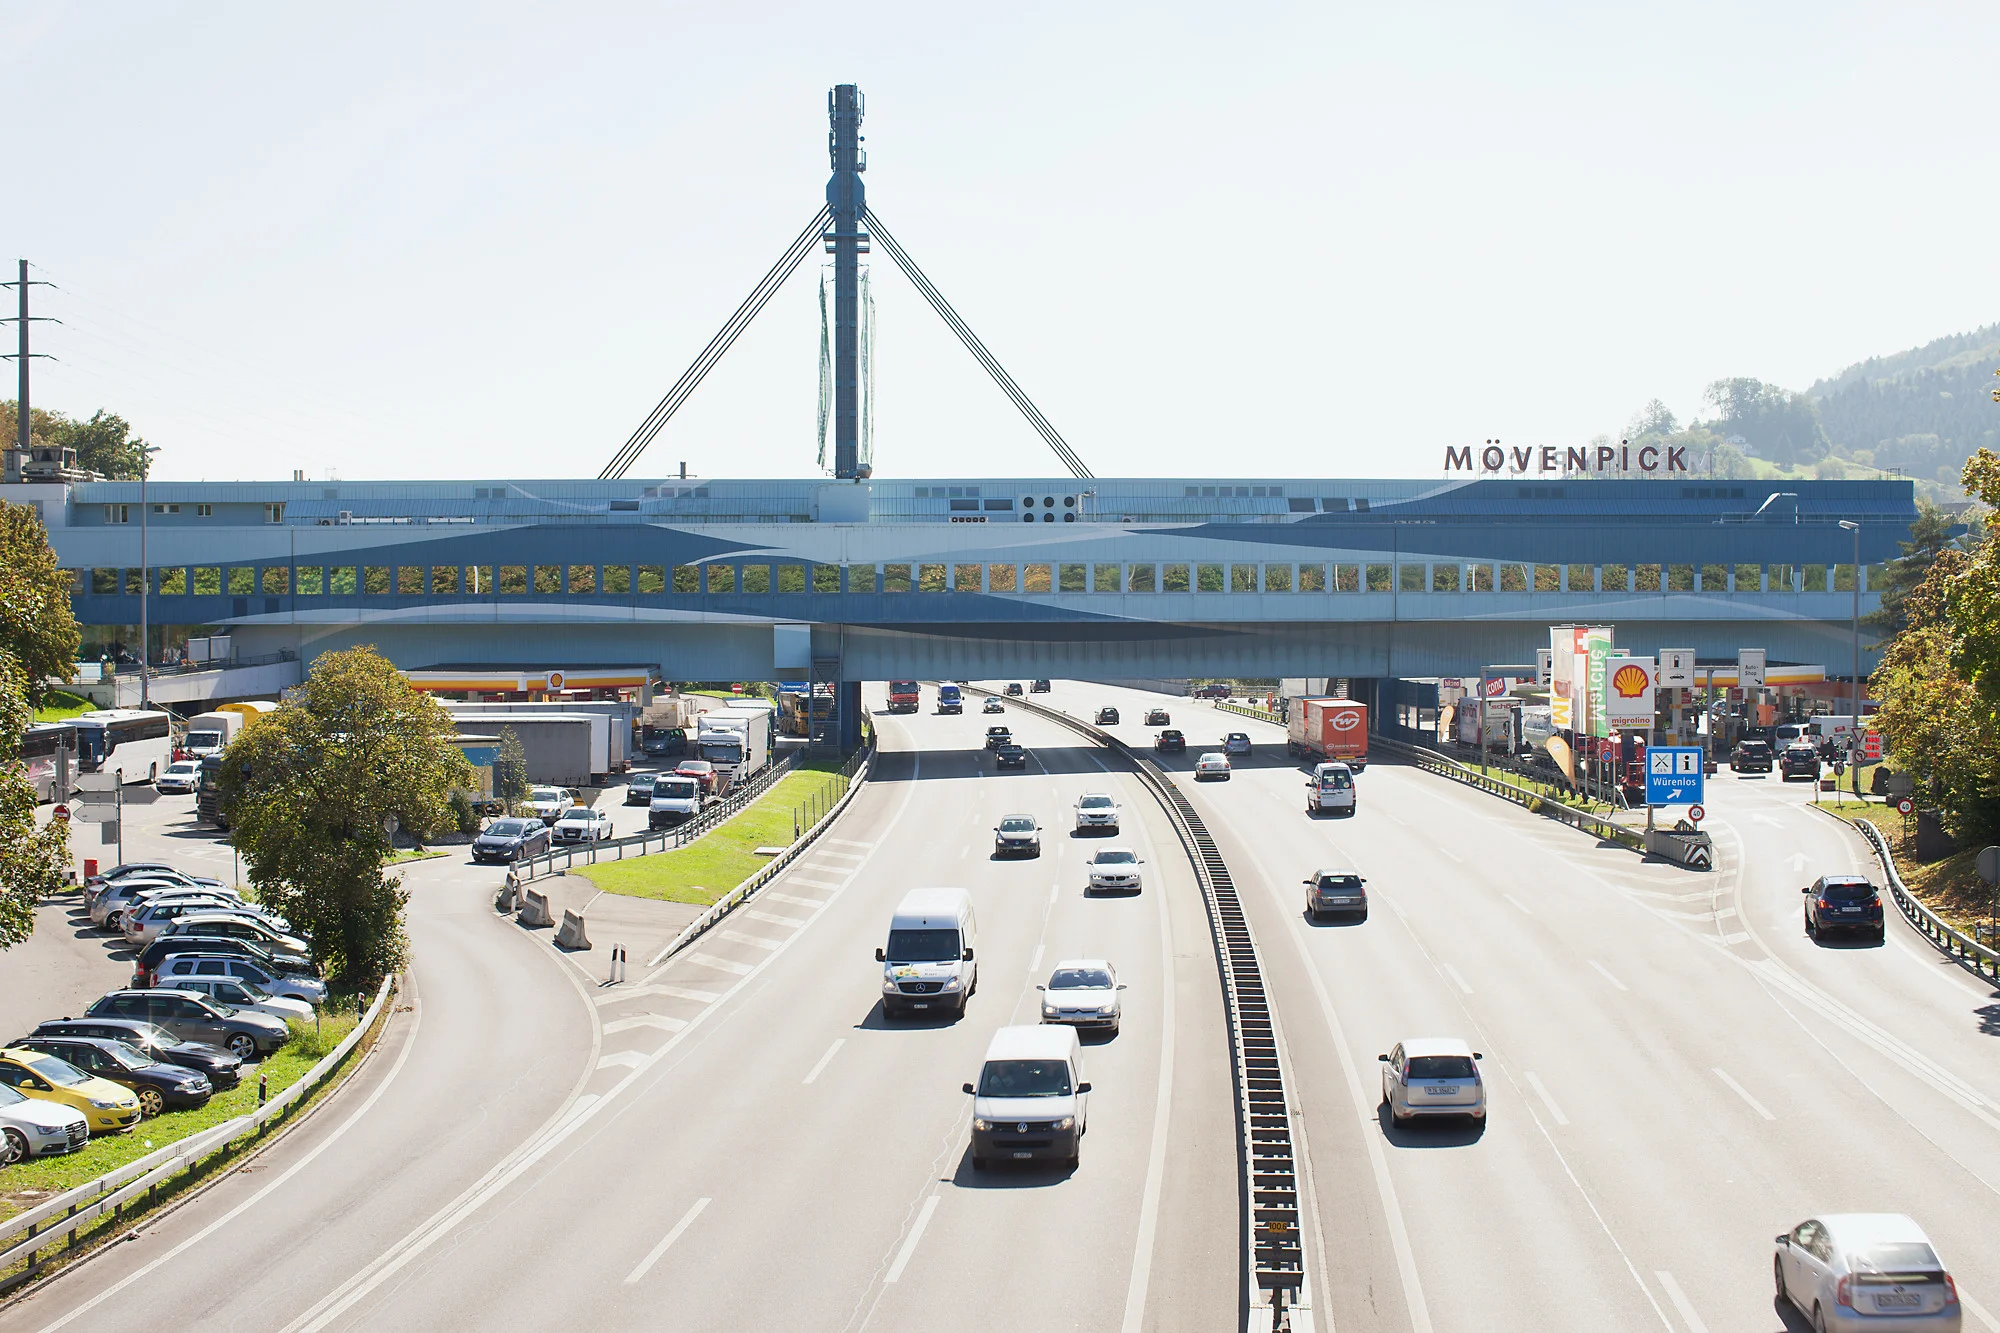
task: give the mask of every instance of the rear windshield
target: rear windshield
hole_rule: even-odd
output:
[[[1321,787],[1332,789],[1343,789],[1353,786],[1353,781],[1351,775],[1343,770],[1322,774],[1320,781]]]
[[[1323,889],[1336,890],[1357,890],[1363,885],[1360,877],[1353,875],[1322,875],[1318,881],[1318,886]]]
[[[1055,1060],[996,1060],[987,1062],[983,1069],[978,1090],[979,1096],[1001,1098],[1060,1096],[1069,1095],[1073,1089],[1067,1061]]]
[[[1880,1242],[1852,1255],[1850,1265],[1856,1273],[1907,1273],[1912,1271],[1939,1270],[1941,1265],[1931,1247],[1922,1242],[1907,1241],[1903,1242]]]
[[[1421,1056],[1409,1058],[1407,1077],[1426,1079],[1467,1079],[1475,1076],[1474,1062],[1467,1056]]]
[[[1850,902],[1855,901],[1865,901],[1876,896],[1876,890],[1872,885],[1865,882],[1828,882],[1823,885],[1823,896],[1832,901]]]
[[[1768,743],[1761,741],[1747,740],[1740,743],[1739,748],[1747,753],[1757,753],[1769,751]]]
[[[916,963],[957,961],[960,957],[959,935],[955,928],[935,929],[891,929],[884,957],[888,963]]]

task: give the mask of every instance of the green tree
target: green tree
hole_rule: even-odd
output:
[[[0,652],[8,653],[25,677],[28,703],[38,707],[51,680],[71,682],[80,636],[70,608],[69,575],[60,569],[37,511],[33,507],[0,502]]]
[[[63,413],[31,408],[31,442],[76,449],[79,465],[113,480],[137,480],[146,466],[145,441],[131,434],[131,427],[121,416],[99,409],[86,420],[74,420]],[[0,438],[9,448],[15,443],[18,426],[18,403],[13,399],[0,404]]]
[[[52,820],[38,827],[36,816],[38,800],[34,786],[16,763],[21,735],[32,716],[26,689],[27,679],[16,661],[0,651],[0,950],[25,940],[33,932],[35,904],[39,896],[56,891],[64,883],[70,863],[67,823]]]
[[[384,873],[396,827],[422,833],[443,829],[451,820],[449,793],[473,780],[449,715],[368,646],[317,658],[298,696],[245,728],[224,754],[220,796],[261,899],[301,930],[327,974],[362,987],[401,966],[406,955],[401,879]]]
[[[1741,435],[1753,455],[1785,466],[1816,462],[1828,454],[1830,447],[1812,399],[1751,378],[1740,377],[1715,381],[1706,390],[1706,399],[1719,413],[1718,419],[1705,424],[1722,436]]]
[[[493,766],[494,795],[511,810],[516,803],[526,798],[529,788],[528,767],[524,749],[517,732],[510,726],[500,729],[498,750]]]
[[[1882,582],[1880,608],[1862,620],[1865,626],[1882,636],[1893,636],[1903,632],[1909,625],[1905,601],[1925,579],[1938,556],[1955,544],[1952,517],[1927,500],[1919,500],[1919,516],[1910,528],[1910,539],[1900,543],[1902,556],[1887,565]]]

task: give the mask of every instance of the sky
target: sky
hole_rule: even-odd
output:
[[[1982,5],[1848,4],[824,4],[208,3],[88,4],[11,0],[0,9],[0,81],[8,88],[0,258],[30,260],[36,314],[34,404],[78,415],[109,408],[161,449],[154,475],[170,479],[594,477],[817,209],[826,183],[826,89],[855,81],[867,97],[868,203],[1094,472],[1107,476],[1439,476],[1447,445],[1568,444],[1619,431],[1654,396],[1688,419],[1712,379],[1745,374],[1799,390],[1848,364],[2000,319],[1991,20]],[[878,476],[1061,476],[1053,454],[880,252],[876,253]],[[815,254],[673,419],[632,475],[798,477],[816,473],[819,322]]]

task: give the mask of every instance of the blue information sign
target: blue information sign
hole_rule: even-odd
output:
[[[1647,776],[1646,799],[1649,806],[1698,805],[1705,801],[1705,783],[1702,748],[1696,747],[1651,747],[1646,752]]]

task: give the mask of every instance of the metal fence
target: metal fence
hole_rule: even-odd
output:
[[[1643,852],[1647,849],[1643,831],[1625,827],[1590,813],[1573,808],[1542,794],[1485,773],[1435,751],[1377,736],[1370,741],[1375,748],[1397,755],[1425,769],[1478,788],[1607,841]]]
[[[1912,895],[1899,877],[1885,835],[1868,819],[1854,819],[1853,823],[1860,830],[1880,859],[1893,897],[1906,919],[1946,954],[1962,964],[1969,964],[1977,975],[2000,981],[2000,951],[1985,946],[1951,926]]]

